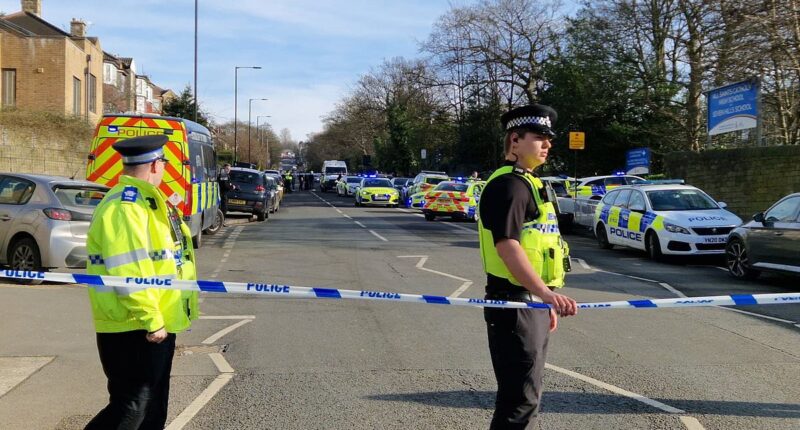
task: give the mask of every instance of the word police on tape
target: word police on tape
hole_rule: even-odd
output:
[[[41,280],[62,283],[85,284],[95,288],[160,288],[218,293],[233,293],[257,295],[267,297],[285,297],[399,301],[418,303],[461,306],[476,306],[502,308],[550,308],[549,304],[466,298],[457,298],[441,296],[408,294],[391,292],[346,290],[314,287],[303,287],[273,284],[229,282],[202,280],[193,281],[181,280],[163,277],[124,277],[10,270],[0,271],[0,277],[28,280]],[[649,299],[577,304],[580,309],[616,309],[694,307],[736,305],[764,305],[800,303],[800,293],[787,293],[783,294],[747,294],[667,299]]]

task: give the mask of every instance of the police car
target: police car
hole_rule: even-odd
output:
[[[604,176],[597,176],[580,178],[576,182],[568,181],[569,195],[580,199],[588,199],[599,200],[608,192],[618,187],[638,183],[647,182],[642,178],[637,176],[627,175],[608,175]]]
[[[426,220],[432,221],[438,216],[449,216],[455,219],[468,219],[474,221],[478,221],[478,206],[480,195],[485,185],[484,181],[476,181],[467,183],[463,183],[458,181],[448,181],[439,183],[433,190],[427,192],[424,196],[422,204],[422,210]]]
[[[596,208],[594,220],[595,234],[601,247],[609,249],[616,245],[625,246],[646,251],[652,259],[659,259],[663,254],[682,255],[724,254],[728,233],[742,223],[741,219],[725,209],[725,202],[718,203],[698,188],[685,185],[643,184],[641,185],[621,186],[607,193]]]
[[[362,179],[358,188],[355,194],[355,206],[360,206],[377,205],[391,207],[397,207],[399,203],[399,195],[398,190],[394,189],[389,179],[383,178],[368,177]]]

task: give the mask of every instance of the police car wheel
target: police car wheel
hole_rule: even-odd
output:
[[[740,239],[731,239],[726,248],[726,265],[730,275],[738,279],[755,280],[760,274],[760,272],[749,267],[749,261],[745,245]]]
[[[651,230],[647,235],[645,240],[646,246],[646,250],[650,259],[654,260],[659,260],[663,258],[662,249],[661,251],[660,242],[656,233]]]
[[[10,247],[8,253],[8,263],[12,269],[35,271],[43,271],[40,252],[35,240],[28,237],[16,240]],[[37,285],[41,283],[41,280],[23,279],[14,280],[17,284],[32,285]]]
[[[613,249],[614,245],[609,242],[606,231],[605,227],[602,223],[598,223],[596,227],[596,237],[598,241],[599,246],[603,249]]]

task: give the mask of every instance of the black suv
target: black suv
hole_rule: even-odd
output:
[[[263,221],[267,219],[270,212],[274,211],[273,203],[275,199],[272,199],[268,188],[269,184],[264,173],[258,170],[243,168],[232,168],[229,175],[232,188],[226,195],[227,201],[227,210],[231,212],[242,212],[251,213],[256,216],[259,221]]]
[[[763,271],[772,271],[800,275],[800,193],[795,193],[784,197],[765,212],[761,212],[753,216],[753,220],[734,229],[729,235],[726,248],[726,261],[729,272],[732,276],[742,279],[755,279]]]

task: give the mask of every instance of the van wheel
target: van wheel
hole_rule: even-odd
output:
[[[193,247],[195,249],[199,249],[202,245],[202,240],[203,232],[201,229],[196,236],[192,237]]]
[[[224,215],[220,208],[219,210],[218,208],[215,218],[214,222],[205,230],[205,233],[209,235],[213,235],[217,233],[222,228],[224,221]]]
[[[16,270],[39,271],[43,271],[40,251],[34,239],[29,237],[25,237],[15,241],[8,250],[8,261],[11,268]],[[19,284],[30,285],[36,285],[41,284],[42,280],[21,279],[13,281]]]
[[[663,256],[661,249],[659,240],[656,233],[651,230],[647,235],[645,240],[646,246],[646,250],[649,256],[652,260],[657,261],[662,260]]]
[[[609,242],[606,231],[605,227],[602,223],[598,223],[595,230],[595,234],[598,241],[599,246],[603,249],[613,249],[614,245]]]
[[[429,213],[425,213],[424,216],[427,221],[434,221],[436,217],[434,214]]]

